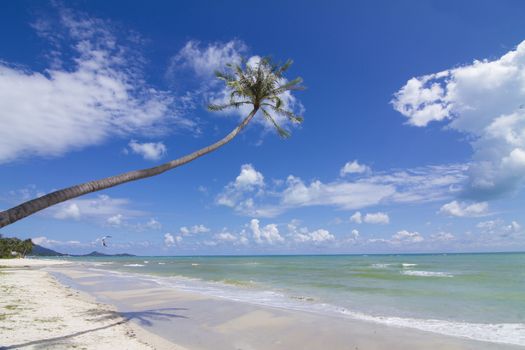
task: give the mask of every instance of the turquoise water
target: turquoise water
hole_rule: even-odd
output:
[[[467,337],[475,339],[525,345],[525,253],[500,253],[493,254],[393,255],[290,256],[208,257],[157,257],[93,258],[88,260],[94,268],[116,271],[153,278],[161,284],[235,300],[273,306],[336,314],[337,315]]]

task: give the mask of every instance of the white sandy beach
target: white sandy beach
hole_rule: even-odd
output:
[[[9,260],[0,264],[12,266],[1,270],[0,278],[2,291],[0,327],[0,345],[6,349],[23,348],[68,349],[78,348],[93,349],[208,349],[218,350],[241,349],[247,350],[262,349],[373,349],[380,350],[443,349],[449,350],[464,349],[520,349],[516,346],[475,341],[405,328],[393,327],[355,320],[330,317],[302,311],[287,310],[232,301],[178,290],[141,279],[134,280],[76,264],[43,260]],[[77,292],[76,287],[88,293]],[[49,274],[58,275],[58,280]]]
[[[87,295],[62,285],[46,272],[37,268],[47,266],[68,265],[65,261],[30,259],[10,259],[0,261],[0,288],[2,296],[0,300],[0,349],[127,349],[134,350],[155,348],[149,344],[155,336],[147,334],[139,329],[137,334],[123,317],[119,316],[111,306],[98,303]],[[163,340],[155,340],[157,344]]]

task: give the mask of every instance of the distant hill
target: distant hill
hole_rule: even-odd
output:
[[[108,256],[106,257],[114,256],[131,257],[135,255],[125,253],[119,254],[106,254],[95,251],[88,254],[80,255],[72,255],[60,253],[50,249],[34,244],[32,251],[30,255],[37,256],[64,256],[87,257],[99,257]]]
[[[90,252],[92,253],[81,255],[72,255],[75,256],[90,256],[94,257],[103,256],[122,256],[127,257],[125,256],[131,257],[136,255],[134,255],[125,253],[119,254],[107,254],[101,253],[97,251]]]
[[[62,256],[67,255],[55,251],[51,249],[46,248],[36,244],[34,244],[30,255],[39,256]]]

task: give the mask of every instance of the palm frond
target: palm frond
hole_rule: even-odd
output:
[[[261,108],[261,110],[263,114],[266,118],[268,120],[273,124],[277,131],[279,135],[283,138],[288,138],[290,135],[290,133],[279,125],[271,115],[270,113],[263,108]]]
[[[269,112],[270,108],[273,114],[283,116],[295,123],[301,123],[303,118],[284,108],[285,105],[282,99],[282,94],[291,90],[301,90],[305,88],[301,84],[303,80],[300,77],[287,82],[282,74],[289,69],[293,62],[292,60],[288,60],[283,64],[279,65],[274,63],[270,57],[263,57],[255,64],[248,64],[247,59],[242,59],[240,63],[227,65],[229,71],[225,72],[215,72],[217,78],[224,81],[229,90],[229,103],[225,104],[209,104],[208,109],[214,111],[221,111],[228,108],[238,108],[243,105],[249,104],[253,105],[254,109],[260,108],[263,116],[274,126],[281,137],[289,137],[290,133],[276,122],[274,117]]]

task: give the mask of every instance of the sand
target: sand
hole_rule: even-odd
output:
[[[0,260],[0,339],[0,349],[127,349],[132,350],[153,349],[151,337],[156,337],[141,330],[137,331],[109,305],[99,303],[89,296],[62,285],[46,272],[37,268],[48,266],[69,265],[65,261],[25,259]],[[169,348],[179,349],[172,344]]]

